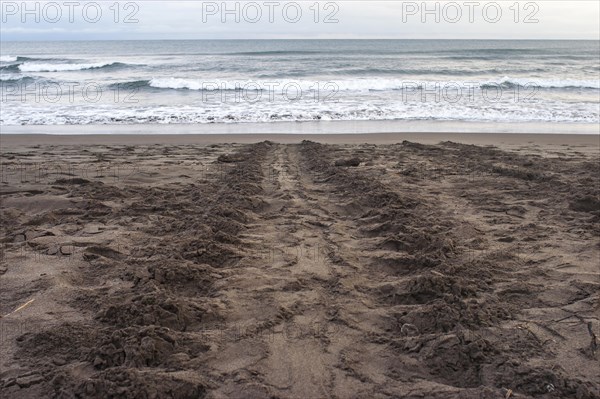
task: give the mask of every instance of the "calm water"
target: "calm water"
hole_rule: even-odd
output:
[[[448,41],[372,40],[270,41],[107,41],[85,42],[1,42],[0,74],[2,94],[1,125],[66,124],[140,124],[217,123],[338,120],[520,122],[598,123],[600,114],[600,41]]]

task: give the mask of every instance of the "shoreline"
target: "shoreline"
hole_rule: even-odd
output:
[[[179,145],[194,144],[205,145],[225,143],[237,143],[246,144],[264,141],[271,141],[283,144],[299,143],[305,140],[331,144],[355,144],[359,143],[380,144],[391,144],[401,142],[405,140],[428,144],[436,144],[443,141],[453,141],[466,144],[487,145],[496,145],[500,144],[513,145],[530,144],[551,145],[588,146],[600,148],[600,135],[580,134],[531,133],[449,133],[366,133],[314,134],[272,133],[212,134],[76,134],[72,135],[48,134],[0,134],[0,139],[3,149],[36,145],[105,145],[109,144],[122,145],[137,145],[158,144]]]
[[[195,123],[151,124],[120,124],[60,125],[0,125],[0,134],[86,135],[184,135],[247,135],[270,134],[301,135],[329,135],[384,134],[388,133],[417,134],[431,133],[450,134],[476,133],[475,134],[577,134],[598,135],[598,123],[520,122],[487,122],[427,120],[355,120],[353,121],[296,121],[221,123],[200,124]]]

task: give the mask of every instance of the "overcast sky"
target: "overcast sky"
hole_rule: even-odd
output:
[[[1,40],[64,40],[135,39],[254,39],[337,38],[461,39],[600,39],[600,1],[514,1],[449,1],[427,2],[425,11],[421,2],[399,1],[283,1],[227,2],[226,11],[221,2],[183,1],[80,1],[26,2],[26,11],[20,1],[1,1]]]

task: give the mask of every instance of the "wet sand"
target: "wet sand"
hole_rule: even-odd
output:
[[[153,144],[176,145],[198,144],[202,145],[228,143],[252,144],[267,140],[283,144],[297,144],[304,140],[309,140],[329,144],[389,144],[400,143],[405,140],[427,144],[436,144],[443,141],[453,141],[466,144],[487,145],[507,145],[511,146],[548,145],[573,146],[590,147],[594,150],[600,146],[600,135],[584,134],[494,133],[386,133],[352,134],[244,134],[138,134],[87,134],[83,135],[39,134],[1,134],[3,148],[17,148],[36,144],[43,145],[144,145]]]
[[[597,337],[600,333],[600,201],[598,136],[567,135],[388,134],[311,136],[271,135],[205,136],[2,136],[0,307],[0,392],[2,397],[283,398],[595,398],[600,397]]]

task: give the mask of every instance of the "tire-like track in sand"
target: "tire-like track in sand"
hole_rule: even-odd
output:
[[[18,184],[3,189],[2,218],[17,228],[2,231],[2,326],[19,320],[19,331],[3,331],[2,346],[11,359],[2,359],[0,391],[4,397],[118,398],[600,398],[598,355],[591,336],[598,331],[598,228],[600,196],[594,158],[549,158],[454,143],[338,146],[305,142],[291,146],[266,142],[247,146],[108,148],[98,158],[113,156],[142,164],[146,174],[124,182],[87,179],[53,179],[43,187]],[[69,265],[49,258],[44,274],[28,257],[32,248],[48,256],[75,247]],[[44,205],[33,215],[26,211]]]

